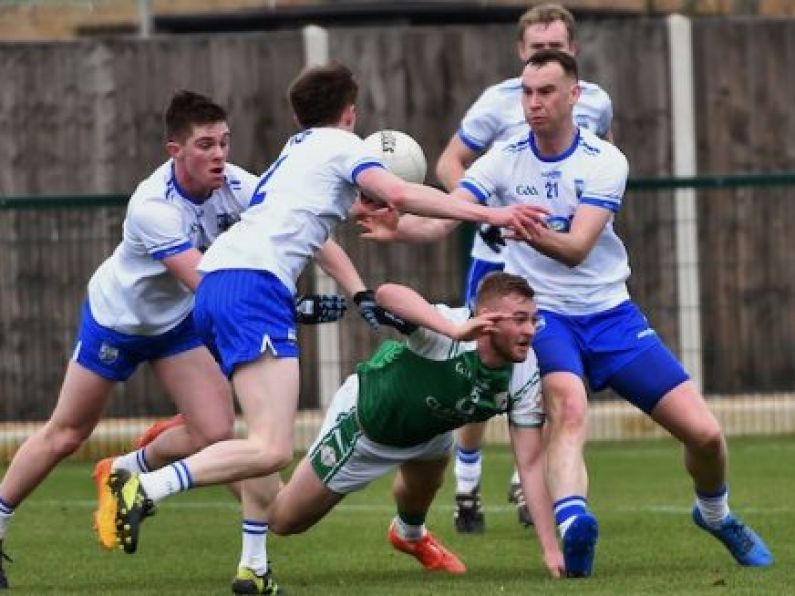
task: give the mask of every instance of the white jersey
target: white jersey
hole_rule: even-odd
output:
[[[223,269],[247,269],[268,271],[277,277],[290,291],[295,292],[296,280],[311,257],[327,240],[333,227],[346,218],[358,192],[355,182],[358,174],[370,167],[384,167],[360,137],[339,128],[325,127],[306,130],[290,138],[278,158],[260,178],[249,209],[243,214],[240,222],[209,249],[199,264],[199,270],[205,273]]]
[[[193,309],[193,293],[168,271],[161,260],[192,248],[203,251],[223,232],[239,219],[241,213],[246,207],[256,185],[257,177],[232,164],[225,165],[225,183],[203,202],[196,202],[180,189],[173,172],[173,162],[169,160],[138,185],[129,202],[123,226],[123,239],[111,256],[102,263],[88,283],[88,298],[93,316],[99,324],[124,334],[149,336],[164,333],[179,324]]]
[[[529,125],[526,121],[521,103],[521,78],[512,78],[487,88],[467,112],[457,133],[462,142],[474,152],[479,153],[498,141],[505,141],[527,131]],[[601,137],[605,137],[610,130],[613,116],[612,103],[608,94],[597,84],[580,80],[580,98],[574,107],[573,118],[578,127],[587,129]],[[477,259],[497,263],[503,263],[503,254],[492,251],[483,241],[477,233],[474,238],[471,256]]]
[[[468,190],[481,202],[499,205],[532,204],[546,208],[551,212],[550,227],[566,232],[578,205],[585,204],[598,206],[616,213],[621,206],[628,173],[628,164],[624,155],[614,146],[586,130],[577,129],[577,133],[571,146],[557,157],[539,157],[532,132],[493,147],[472,165],[461,182],[461,186]],[[571,268],[519,242],[508,241],[505,271],[525,277],[535,290],[539,307],[561,313],[575,315],[596,313],[612,307],[630,298],[625,284],[630,272],[626,250],[614,230],[612,216],[585,260],[578,266]]]

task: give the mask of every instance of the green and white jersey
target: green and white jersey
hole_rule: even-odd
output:
[[[369,438],[381,444],[402,447],[423,443],[440,434],[471,422],[488,420],[498,414],[507,413],[511,424],[522,426],[541,426],[544,419],[540,395],[540,377],[535,356],[532,350],[525,362],[494,369],[484,366],[478,355],[475,342],[458,342],[431,330],[420,328],[408,337],[406,342],[387,341],[383,343],[371,358],[357,367],[359,381],[358,416],[362,431]],[[455,323],[463,323],[471,315],[467,308],[452,309],[444,305],[435,305],[444,316]]]

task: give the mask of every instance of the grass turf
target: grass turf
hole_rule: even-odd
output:
[[[792,588],[795,542],[788,533],[795,527],[795,507],[791,499],[795,485],[791,465],[795,458],[795,440],[789,437],[772,439],[736,439],[731,441],[731,506],[764,537],[778,560],[771,569],[748,569],[736,565],[724,547],[690,522],[692,491],[681,464],[681,449],[672,441],[590,445],[587,454],[591,479],[591,504],[602,530],[592,579],[555,581],[546,577],[532,531],[521,529],[505,496],[512,460],[508,447],[490,447],[485,454],[483,491],[488,532],[481,536],[457,536],[452,527],[452,484],[451,472],[429,515],[429,527],[470,567],[467,575],[455,577],[426,573],[413,559],[391,549],[384,536],[393,511],[387,478],[350,497],[317,526],[302,536],[269,538],[269,553],[277,578],[290,595],[393,594],[429,595],[448,594],[717,594],[785,594]],[[228,594],[240,551],[239,510],[230,495],[222,488],[200,489],[163,503],[157,516],[144,524],[137,555],[100,551],[89,525],[94,496],[89,464],[66,462],[18,510],[5,545],[15,562],[5,565],[15,594]]]

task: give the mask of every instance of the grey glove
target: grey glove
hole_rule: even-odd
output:
[[[308,295],[299,296],[296,300],[297,322],[303,324],[317,324],[337,321],[343,318],[347,308],[346,298],[344,296],[321,294],[306,294]]]

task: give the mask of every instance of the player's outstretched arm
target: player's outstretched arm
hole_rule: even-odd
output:
[[[412,323],[418,326],[430,329],[456,340],[467,341],[475,339],[481,335],[496,330],[495,323],[503,316],[498,313],[488,313],[474,317],[461,324],[457,324],[447,319],[418,293],[409,287],[392,283],[381,285],[376,292],[376,300],[380,306],[392,312],[405,321]]]
[[[449,195],[429,186],[408,183],[383,168],[370,168],[360,173],[357,179],[357,184],[366,196],[387,204],[402,212],[431,217],[461,221],[482,222],[502,227],[508,227],[520,234],[526,233],[527,222],[536,214],[537,209],[526,205],[518,205],[500,208],[491,208],[477,204],[475,199],[466,193]]]
[[[510,435],[516,463],[527,504],[542,551],[545,566],[552,577],[562,577],[565,573],[564,560],[557,541],[551,498],[548,491],[544,471],[544,453],[542,427],[521,427],[511,424]]]

